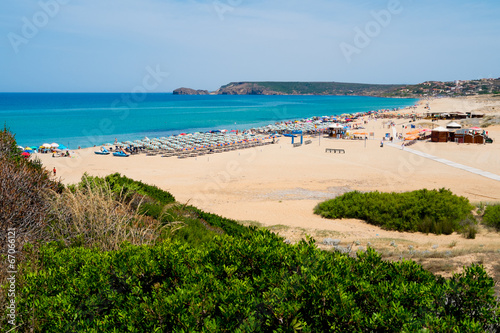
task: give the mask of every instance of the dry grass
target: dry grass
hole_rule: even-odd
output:
[[[238,222],[244,226],[249,227],[254,227],[261,228],[265,226],[261,223],[257,221],[246,220],[244,221],[240,221]]]
[[[125,241],[135,245],[152,244],[160,237],[163,225],[155,219],[139,214],[140,205],[133,200],[126,204],[123,199],[117,199],[108,186],[91,186],[88,182],[83,189],[77,189],[73,191],[66,190],[61,194],[49,193],[51,206],[49,211],[50,221],[47,231],[53,240],[62,241],[66,246],[77,245],[95,247],[105,251],[118,249]]]

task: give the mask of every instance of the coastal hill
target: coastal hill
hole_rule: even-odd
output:
[[[206,90],[198,90],[187,88],[179,88],[174,91],[174,94],[179,95],[207,95],[210,93]]]
[[[331,82],[231,82],[210,94],[221,95],[351,95],[374,96],[379,96],[385,93],[394,91],[406,86],[402,85],[389,85],[367,84],[353,83]],[[183,88],[174,90],[173,94],[185,94],[191,90],[197,95],[199,91]]]
[[[209,92],[206,90],[197,90],[186,88],[181,88],[174,90],[173,95],[292,95],[350,95],[384,97],[401,97],[414,98],[438,96],[465,96],[489,94],[500,94],[500,78],[495,79],[461,80],[447,82],[433,81],[428,81],[415,85],[393,84],[370,84],[354,83],[332,82],[232,82],[224,86],[213,92]]]

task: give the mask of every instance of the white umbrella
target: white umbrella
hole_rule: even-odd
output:
[[[24,150],[24,147],[22,146],[17,146],[18,149]]]
[[[59,144],[55,143],[52,143],[50,146],[54,148],[60,147],[59,146]]]
[[[457,127],[458,129],[462,127],[461,125],[455,122],[452,122],[448,124],[447,123],[446,128],[456,129]]]

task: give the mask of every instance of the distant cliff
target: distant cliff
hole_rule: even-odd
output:
[[[210,93],[206,90],[196,90],[188,88],[179,88],[173,91],[174,96],[175,95],[207,95]]]
[[[383,85],[365,84],[351,83],[329,82],[241,82],[235,83],[233,82],[220,88],[216,93],[219,94],[241,94],[264,95],[352,95],[379,96],[387,92],[403,87],[403,85]]]
[[[227,95],[350,95],[373,96],[381,96],[405,86],[403,85],[387,85],[365,84],[351,83],[329,82],[232,82],[211,93],[207,91],[203,91],[184,88],[176,89],[173,94],[194,95],[204,94]]]
[[[462,96],[486,94],[492,94],[498,96],[500,93],[500,78],[495,79],[484,79],[461,81],[446,82],[434,81],[429,81],[416,85],[370,84],[332,82],[233,82],[223,86],[217,90],[210,93],[205,90],[196,90],[185,88],[176,89],[173,94],[194,95],[205,95],[209,94],[220,95],[349,95],[383,97],[394,97],[417,98],[436,96]]]

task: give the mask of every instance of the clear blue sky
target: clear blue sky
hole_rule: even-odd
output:
[[[417,83],[429,80],[471,79],[500,76],[500,2],[496,0],[481,1],[445,0],[399,0],[381,1],[341,0],[188,0],[184,1],[162,0],[1,0],[0,5],[0,76],[0,91],[81,92],[129,92],[140,87],[152,92],[168,92],[179,87],[214,90],[230,81],[331,81],[377,83]],[[390,17],[382,15],[377,21],[373,13],[390,13]],[[154,81],[150,71],[161,71]],[[371,35],[362,37],[358,31]]]

